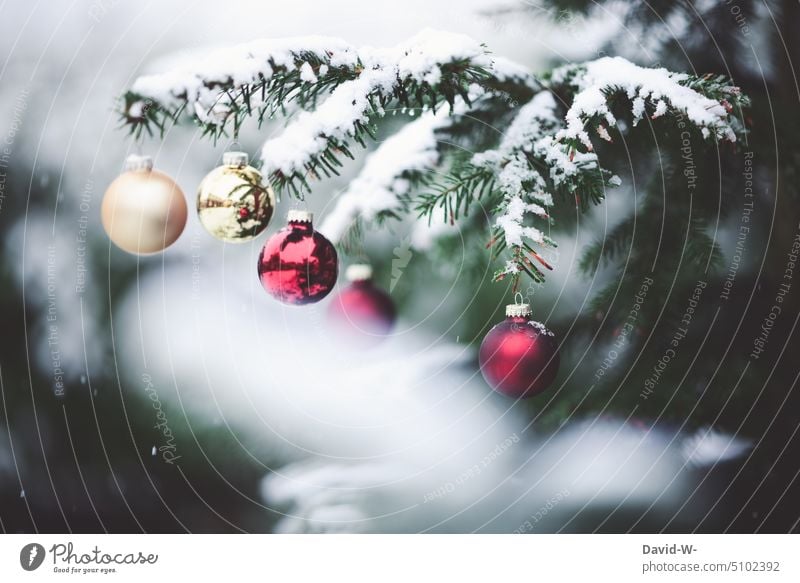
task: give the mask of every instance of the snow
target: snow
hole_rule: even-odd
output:
[[[441,81],[444,65],[464,62],[490,71],[500,80],[533,85],[534,79],[523,67],[506,59],[491,57],[483,45],[468,36],[428,29],[392,48],[365,47],[357,49],[338,39],[317,36],[261,40],[214,52],[199,59],[190,61],[169,72],[141,77],[133,84],[132,91],[143,98],[129,105],[128,115],[139,118],[148,100],[156,102],[167,111],[174,112],[184,106],[203,123],[223,124],[230,115],[230,97],[224,97],[227,90],[234,97],[242,87],[269,81],[277,70],[297,71],[302,81],[313,84],[329,74],[331,67],[361,71],[356,78],[336,86],[328,98],[314,111],[301,112],[281,135],[263,145],[262,156],[266,172],[279,171],[285,174],[304,172],[307,164],[325,149],[330,139],[344,141],[352,136],[356,123],[368,124],[370,115],[385,113],[377,106],[373,111],[374,97],[391,98],[400,80],[435,85]],[[316,74],[308,61],[310,57],[322,63]],[[252,96],[251,105],[258,108],[260,96],[256,93]]]
[[[506,243],[510,246],[521,246],[523,242],[523,238],[528,238],[538,243],[542,243],[545,241],[544,236],[541,231],[533,227],[523,225],[524,213],[528,209],[528,205],[522,201],[521,197],[513,197],[507,201],[505,212],[496,219],[496,225],[502,229],[505,234]]]
[[[480,43],[464,35],[426,29],[411,39],[391,48],[362,48],[357,51],[364,70],[357,78],[343,83],[334,89],[325,101],[313,111],[301,112],[281,135],[267,141],[261,149],[265,172],[279,171],[285,175],[304,172],[307,164],[327,148],[329,140],[345,141],[352,138],[356,124],[368,124],[371,114],[384,115],[383,111],[373,105],[377,97],[391,98],[400,80],[434,85],[440,82],[444,65],[468,61],[472,66],[486,68],[502,79],[532,79],[521,67],[503,59],[493,59]]]
[[[303,80],[311,82],[312,77],[316,78],[307,59],[311,56],[325,64],[319,70],[320,77],[326,75],[331,67],[355,68],[359,61],[356,49],[340,39],[320,36],[306,36],[282,39],[265,39],[214,51],[204,57],[186,61],[176,68],[167,72],[139,77],[130,90],[145,99],[155,101],[168,111],[174,111],[184,105],[191,111],[196,112],[202,121],[206,121],[206,113],[219,101],[221,89],[259,83],[271,79],[277,69],[298,70]],[[134,102],[128,112],[131,116],[143,107],[143,102]]]
[[[287,308],[267,298],[253,279],[224,277],[227,272],[252,267],[253,255],[219,255],[222,251],[212,244],[203,249],[202,286],[194,286],[192,261],[169,261],[162,269],[148,270],[113,308],[122,371],[140,374],[143,358],[164,405],[190,414],[199,429],[212,426],[218,418],[235,434],[243,452],[257,452],[265,468],[260,490],[266,505],[280,514],[279,532],[365,531],[382,532],[454,531],[511,532],[565,486],[570,494],[538,527],[554,532],[589,503],[630,513],[654,503],[654,512],[672,512],[692,493],[695,483],[681,455],[680,440],[660,429],[644,431],[621,421],[605,418],[572,423],[552,434],[530,431],[524,412],[492,394],[469,364],[474,353],[439,338],[425,336],[419,328],[402,331],[364,355],[363,351],[348,352],[320,323],[318,311]],[[510,438],[517,441],[468,481],[458,477]],[[457,486],[444,497],[429,496],[450,482]],[[142,391],[136,382],[122,386],[127,396]]]
[[[734,459],[739,457],[752,448],[752,441],[719,431],[709,427],[698,429],[693,435],[685,437],[682,441],[681,448],[683,456],[688,463],[694,466],[707,466]]]
[[[556,101],[548,91],[542,91],[522,107],[506,132],[497,149],[477,154],[472,159],[473,165],[491,168],[497,173],[497,184],[505,199],[505,211],[496,219],[496,225],[503,230],[506,242],[510,246],[521,246],[524,237],[540,243],[545,241],[544,235],[536,228],[523,225],[526,213],[531,213],[540,217],[547,217],[546,207],[553,205],[552,195],[546,191],[546,182],[539,172],[530,165],[527,154],[541,155],[550,162],[559,162],[563,158],[549,151],[556,149],[548,141],[546,146],[542,139],[551,139],[547,134],[554,132],[559,126],[560,122],[556,115]]]
[[[654,117],[661,117],[670,109],[680,111],[708,137],[712,136],[733,142],[736,136],[728,121],[728,114],[723,105],[684,85],[689,78],[686,74],[671,72],[663,68],[647,68],[638,66],[620,57],[604,57],[578,67],[569,66],[555,72],[553,78],[556,82],[567,79],[578,70],[583,70],[573,77],[571,82],[579,89],[566,115],[567,127],[556,134],[557,140],[578,139],[589,151],[593,147],[585,125],[589,120],[599,117],[605,119],[609,126],[617,125],[616,117],[609,111],[606,93],[612,91],[623,91],[632,101],[632,113],[634,126],[644,117],[647,102],[655,105]]]
[[[527,323],[532,327],[541,335],[549,336],[554,338],[554,333],[547,328],[543,323],[537,321],[531,320]]]
[[[504,274],[517,274],[520,270],[518,265],[515,261],[508,260],[505,264],[503,271]]]
[[[535,154],[542,158],[550,167],[550,176],[555,185],[567,184],[572,191],[575,187],[574,183],[568,180],[579,173],[599,169],[597,155],[589,151],[585,153],[570,149],[550,136],[545,136],[536,142],[533,149]]]
[[[553,82],[573,84],[578,90],[565,116],[566,128],[556,114],[556,101],[548,91],[540,92],[519,111],[497,149],[475,155],[472,161],[475,165],[490,168],[497,174],[497,185],[505,197],[505,209],[495,223],[503,231],[507,245],[519,246],[526,237],[538,243],[545,239],[538,229],[524,225],[528,212],[543,218],[547,216],[546,207],[552,206],[552,197],[547,191],[547,180],[529,163],[531,157],[544,162],[549,168],[549,178],[556,187],[563,186],[573,192],[577,186],[575,177],[584,172],[601,171],[587,128],[587,122],[600,118],[609,126],[617,126],[617,120],[609,108],[607,93],[622,90],[631,100],[631,112],[634,126],[644,117],[648,104],[654,105],[653,118],[661,117],[671,109],[682,112],[705,135],[735,141],[735,135],[728,121],[728,114],[723,105],[683,85],[689,79],[688,75],[641,67],[619,57],[605,57],[581,66],[562,67],[553,73]],[[606,125],[600,124],[596,131],[603,140],[611,141]],[[588,151],[583,153],[571,147],[566,140],[579,140]],[[620,185],[619,177],[612,176],[605,182],[611,186]]]
[[[541,91],[530,102],[521,107],[519,112],[508,128],[499,146],[499,150],[503,152],[509,152],[513,150],[525,148],[530,143],[541,137],[545,133],[552,132],[560,126],[561,122],[556,115],[556,101],[552,94],[546,91]]]
[[[318,79],[316,75],[314,74],[312,66],[307,61],[301,65],[300,70],[300,77],[302,81],[309,83],[316,83]]]
[[[370,74],[363,74],[358,78],[340,85],[331,93],[330,97],[312,112],[302,111],[280,136],[269,140],[263,146],[261,156],[265,173],[279,171],[285,175],[290,175],[296,172],[304,172],[305,165],[314,157],[320,154],[327,148],[329,140],[345,141],[351,139],[355,123],[368,123],[371,107],[369,99],[373,92],[390,87],[392,82],[391,76],[381,70]]]
[[[450,117],[445,109],[436,113],[427,112],[408,124],[381,144],[368,158],[359,176],[351,182],[348,188],[338,199],[334,210],[326,216],[318,230],[334,242],[338,242],[357,217],[370,221],[383,211],[396,210],[399,206],[399,196],[407,192],[410,183],[402,176],[412,172],[422,172],[432,169],[439,160],[435,131],[449,122]]]

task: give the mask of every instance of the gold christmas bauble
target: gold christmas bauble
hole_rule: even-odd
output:
[[[188,212],[185,197],[179,186],[167,175],[152,169],[151,157],[132,155],[126,161],[125,171],[113,181],[106,191],[101,208],[102,223],[110,239],[121,249],[134,254],[148,254],[161,251],[178,239],[185,227]]]
[[[258,170],[248,165],[248,155],[243,152],[227,152],[223,157],[223,165],[212,170],[202,181],[199,188],[197,200],[197,209],[200,222],[211,235],[226,242],[244,242],[252,239],[265,230],[274,213],[275,205],[275,196],[270,186],[265,185],[261,174]]]

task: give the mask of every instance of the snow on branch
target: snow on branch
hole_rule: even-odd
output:
[[[503,195],[495,225],[495,241],[500,240],[500,247],[511,247],[513,258],[494,276],[497,281],[510,275],[515,277],[524,272],[536,280],[543,280],[543,274],[531,259],[548,269],[551,268],[534,249],[533,245],[555,246],[554,242],[535,226],[530,225],[529,217],[549,220],[549,209],[553,204],[553,192],[582,193],[584,197],[601,200],[606,187],[619,185],[620,179],[600,167],[596,153],[580,152],[557,138],[563,130],[564,122],[559,113],[559,107],[551,92],[542,91],[519,110],[497,148],[474,155],[470,163],[476,167],[487,169],[493,173],[497,190]]]
[[[546,179],[532,163],[531,156],[539,153],[541,140],[546,139],[562,125],[557,115],[557,103],[549,92],[543,90],[519,110],[497,148],[474,155],[470,162],[477,167],[488,169],[495,173],[497,188],[503,196],[501,207],[502,211],[496,219],[497,237],[502,237],[504,245],[516,248],[513,261],[508,261],[503,269],[495,274],[495,279],[502,279],[507,275],[515,275],[522,271],[530,272],[535,279],[539,279],[542,273],[530,262],[521,251],[526,239],[538,244],[549,244],[553,243],[537,228],[526,224],[526,217],[529,213],[540,218],[548,218],[548,207],[552,206],[553,200]]]
[[[261,157],[266,171],[272,174],[278,187],[289,186],[296,190],[295,181],[307,187],[306,175],[316,175],[319,169],[327,175],[337,172],[339,151],[352,158],[347,145],[351,139],[365,146],[365,135],[373,136],[370,125],[373,118],[383,116],[390,104],[405,108],[436,109],[443,102],[447,102],[452,110],[457,98],[468,104],[494,85],[512,83],[528,86],[533,84],[533,78],[522,69],[505,60],[491,58],[483,45],[463,35],[427,30],[393,48],[361,50],[362,69],[357,78],[344,82],[315,110],[301,112],[280,135],[264,144]]]
[[[301,110],[281,135],[265,143],[261,157],[277,188],[288,186],[298,195],[300,186],[307,187],[307,176],[338,174],[339,154],[351,157],[349,140],[363,144],[373,133],[370,123],[385,113],[387,107],[437,109],[443,102],[452,106],[458,98],[467,102],[484,93],[495,91],[532,94],[535,81],[527,70],[505,59],[492,57],[483,45],[464,35],[427,30],[392,48],[353,47],[336,38],[315,37],[257,41],[220,51],[166,73],[140,77],[123,97],[122,118],[134,134],[164,132],[166,125],[186,115],[199,123],[214,139],[226,134],[231,123],[235,137],[246,117],[257,117],[259,123],[290,107]],[[318,107],[317,100],[323,96],[328,96]]]
[[[313,102],[317,95],[347,80],[357,77],[360,66],[358,51],[343,41],[335,38],[309,36],[295,38],[260,40],[216,51],[169,72],[139,77],[123,98],[123,119],[138,136],[144,130],[153,133],[152,125],[162,131],[169,120],[176,121],[184,111],[203,125],[208,133],[218,137],[231,119],[236,125],[246,115],[258,115],[259,121],[297,98],[303,103]]]
[[[494,172],[497,187],[503,198],[495,224],[495,239],[512,248],[513,259],[494,275],[496,279],[525,272],[537,280],[543,277],[530,258],[549,268],[530,244],[551,244],[540,230],[529,224],[528,216],[548,218],[547,210],[553,203],[551,192],[574,193],[577,201],[585,206],[587,198],[596,202],[603,200],[606,188],[619,185],[620,179],[601,166],[592,145],[587,128],[592,126],[603,139],[611,140],[606,127],[617,126],[617,120],[612,112],[612,100],[621,92],[630,102],[630,114],[634,126],[648,113],[654,119],[669,113],[680,114],[706,138],[736,141],[737,120],[730,115],[734,108],[728,98],[741,107],[747,101],[723,77],[699,77],[640,67],[624,59],[607,57],[582,65],[562,67],[553,72],[550,78],[550,87],[568,86],[573,91],[562,120],[557,104],[550,92],[541,92],[519,111],[497,148],[474,156],[471,161],[474,166],[488,168]]]
[[[580,142],[588,151],[594,149],[586,126],[595,125],[602,138],[609,139],[603,122],[609,126],[617,126],[617,120],[610,108],[610,99],[620,92],[630,100],[634,126],[649,112],[652,119],[658,118],[670,112],[683,114],[707,138],[712,137],[717,140],[736,141],[736,132],[730,114],[734,107],[726,99],[738,100],[740,96],[738,88],[720,83],[720,78],[697,78],[687,74],[671,72],[663,68],[647,68],[638,66],[620,57],[604,57],[585,64],[562,67],[554,71],[551,78],[553,84],[569,84],[577,91],[566,114],[566,127],[557,133],[556,139]]]
[[[353,223],[359,218],[369,221],[383,214],[400,212],[402,208],[400,197],[409,193],[412,177],[433,169],[439,160],[435,131],[448,123],[450,117],[444,109],[435,113],[431,111],[426,112],[386,140],[368,157],[360,174],[350,184],[347,190],[339,196],[333,211],[328,213],[319,230],[332,241],[338,242]]]

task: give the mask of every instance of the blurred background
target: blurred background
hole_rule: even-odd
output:
[[[798,530],[800,457],[797,340],[800,294],[793,244],[800,235],[798,81],[800,6],[789,0],[607,2],[475,0],[457,3],[410,0],[390,6],[352,1],[271,3],[67,1],[0,3],[0,298],[0,528],[5,532],[783,532]],[[534,71],[605,55],[622,55],[641,65],[730,76],[752,98],[747,143],[692,152],[699,188],[688,197],[679,138],[641,127],[628,141],[604,146],[606,159],[624,184],[586,214],[564,200],[554,212],[559,252],[545,286],[535,290],[534,315],[557,334],[562,366],[551,390],[530,400],[515,402],[492,392],[477,371],[477,346],[512,298],[508,287],[489,282],[493,271],[483,238],[458,231],[428,246],[413,241],[413,226],[399,221],[366,233],[365,243],[380,286],[390,290],[401,317],[393,335],[374,349],[346,349],[326,323],[324,303],[303,309],[281,307],[263,292],[254,266],[265,236],[238,247],[221,243],[204,232],[193,211],[181,239],[161,255],[136,258],[110,245],[99,219],[103,192],[136,147],[120,125],[115,102],[139,74],[163,70],[193,51],[261,38],[312,35],[338,36],[355,45],[390,46],[428,27],[466,33]],[[178,126],[141,147],[185,189],[191,210],[198,182],[219,160],[228,143],[211,144],[191,126]],[[316,183],[308,204],[320,218],[364,163],[360,154],[338,178]],[[246,126],[238,141],[252,154],[283,126],[278,121],[261,129]],[[621,330],[646,278],[653,278],[633,330],[620,345]],[[688,328],[668,360],[665,353],[680,328]],[[293,203],[284,198],[269,235]],[[379,128],[382,140],[398,128],[389,121]],[[681,323],[689,305],[696,305],[688,327]]]

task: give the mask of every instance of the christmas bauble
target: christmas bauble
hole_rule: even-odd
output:
[[[365,264],[355,264],[348,267],[346,277],[350,283],[331,301],[328,310],[329,321],[341,336],[354,344],[369,345],[378,342],[391,332],[396,318],[396,310],[393,302],[388,293],[376,286],[372,280],[372,267]]]
[[[264,184],[261,173],[256,169],[248,165],[248,155],[243,152],[226,152],[223,156],[223,165],[216,168],[206,175],[199,187],[197,201],[198,216],[203,227],[213,236],[227,242],[244,242],[252,239],[264,231],[273,215],[275,206],[275,195],[271,188]]]
[[[492,328],[483,340],[479,352],[479,363],[484,378],[496,391],[513,398],[527,398],[540,393],[550,386],[557,375],[560,359],[554,335],[542,324],[529,318],[531,313],[529,304],[513,304],[506,307],[506,319]]]
[[[161,251],[176,241],[183,231],[187,218],[187,206],[184,195],[179,186],[168,176],[153,169],[152,157],[132,155],[126,159],[124,172],[109,185],[102,202],[101,212],[102,224],[110,239],[120,248],[133,254],[146,254]]]
[[[258,273],[262,284],[266,291],[281,302],[297,305],[315,303],[328,295],[335,285],[338,274],[338,259],[335,247],[328,239],[313,229],[311,212],[293,210],[288,213],[288,225],[268,239],[261,252],[258,261]]]

